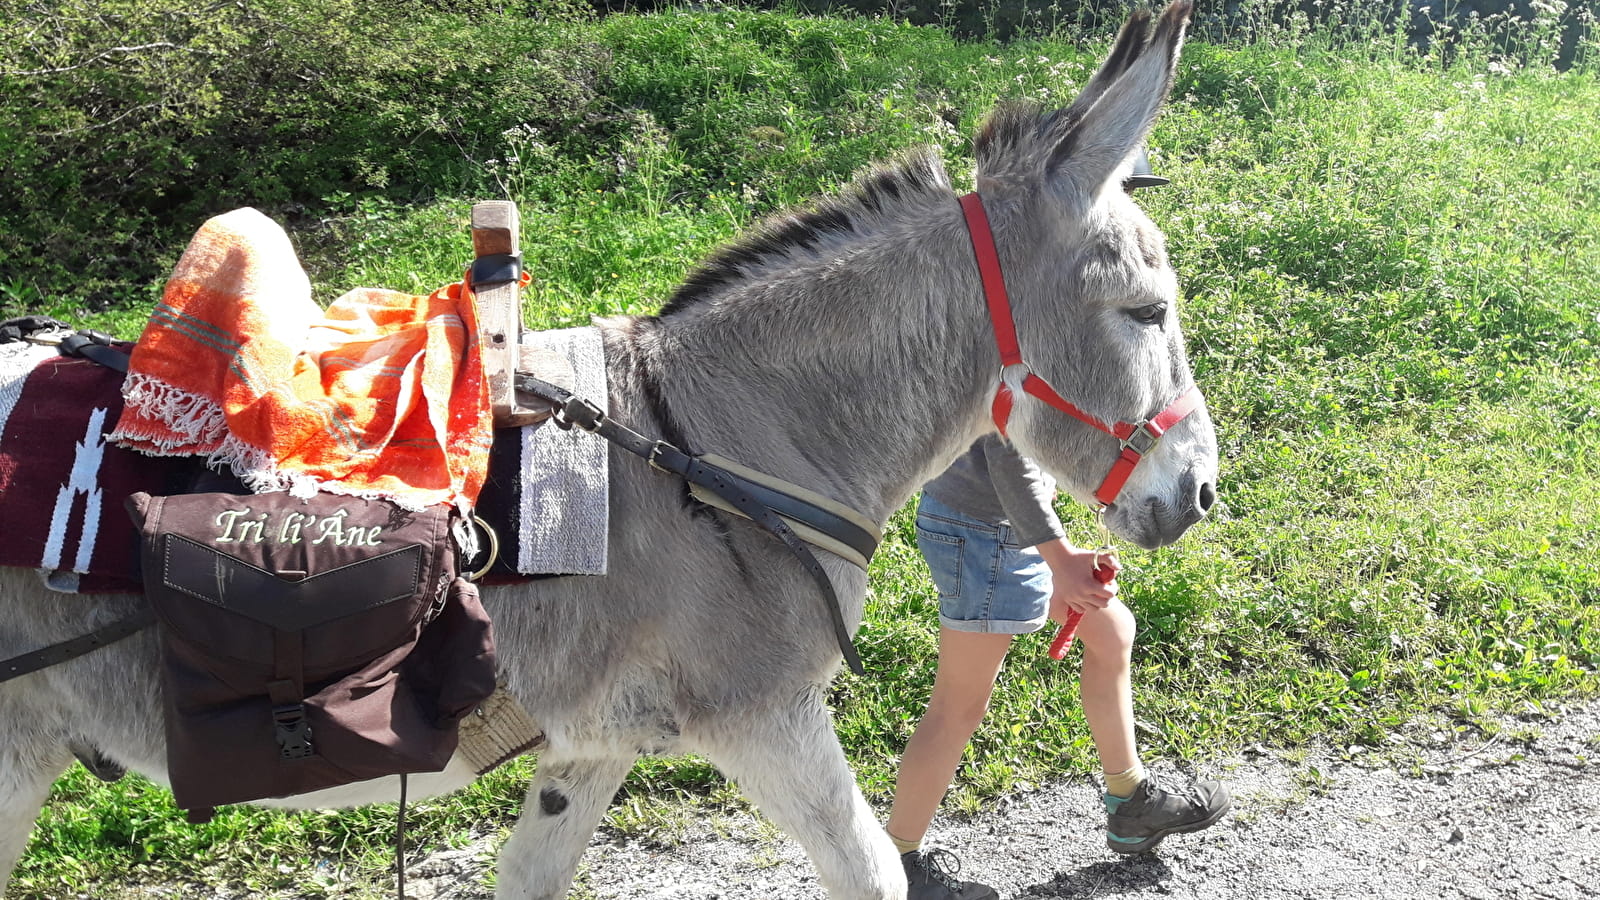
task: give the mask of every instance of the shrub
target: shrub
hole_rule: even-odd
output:
[[[565,40],[564,23],[577,17],[575,4],[542,4],[539,17],[503,15],[488,3],[464,0],[420,6],[398,0],[277,0],[200,6],[175,0],[68,0],[48,3],[0,2],[0,36],[12,51],[0,87],[0,310],[41,297],[75,296],[97,307],[141,293],[164,275],[184,237],[209,215],[248,204],[288,219],[329,197],[356,191],[411,203],[441,191],[481,192],[485,187],[484,161],[502,156],[508,130],[563,134],[590,114],[608,59],[594,44]]]

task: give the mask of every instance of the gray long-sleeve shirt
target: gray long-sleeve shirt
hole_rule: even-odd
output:
[[[997,435],[987,435],[976,442],[944,472],[925,485],[923,490],[945,505],[975,519],[1013,527],[1020,546],[1027,547],[1066,536],[1052,505],[1056,483],[1034,463],[1020,455]]]

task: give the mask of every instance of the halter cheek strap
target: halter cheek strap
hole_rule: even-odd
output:
[[[1015,366],[1023,368],[1022,390],[1074,418],[1121,441],[1121,452],[1093,497],[1103,506],[1108,506],[1114,501],[1140,461],[1153,450],[1164,433],[1202,405],[1203,399],[1197,386],[1190,387],[1153,418],[1139,423],[1121,422],[1106,424],[1065,399],[1042,377],[1034,373],[1023,359],[990,225],[980,195],[975,192],[959,197],[976,257],[989,314],[1001,360],[1002,378],[992,404],[991,415],[1003,436],[1016,398],[1004,378],[1005,371]]]

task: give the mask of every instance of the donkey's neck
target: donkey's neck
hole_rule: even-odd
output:
[[[680,426],[691,451],[717,453],[830,496],[881,523],[988,428],[987,407],[999,367],[970,244],[954,195],[947,191],[885,218],[869,231],[835,237],[828,245],[793,254],[639,330],[639,345],[660,384],[660,402]]]

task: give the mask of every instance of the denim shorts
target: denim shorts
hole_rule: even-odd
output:
[[[1019,635],[1035,632],[1046,624],[1052,585],[1051,574],[1038,549],[1018,547],[1011,526],[985,522],[957,512],[924,493],[919,504],[916,522],[917,544],[928,565],[940,599],[941,625],[954,631]]]

